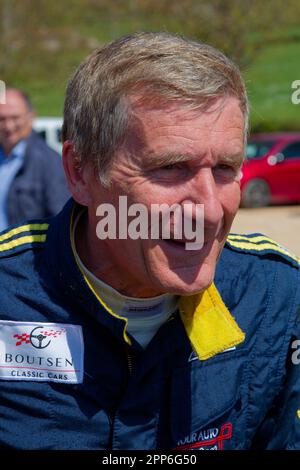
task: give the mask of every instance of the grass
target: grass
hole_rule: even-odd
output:
[[[300,52],[300,42],[295,42],[282,45],[276,44],[267,46],[259,52],[256,59],[253,63],[244,73],[249,95],[251,110],[251,124],[253,129],[258,130],[300,130],[300,105],[292,104],[291,97],[293,90],[290,86],[294,80],[300,80],[300,64],[299,60]]]

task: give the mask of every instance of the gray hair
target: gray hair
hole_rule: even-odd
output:
[[[179,102],[192,108],[206,107],[219,97],[233,96],[238,98],[244,118],[246,137],[248,126],[248,101],[244,82],[238,67],[221,52],[211,46],[166,33],[138,33],[118,39],[93,52],[78,68],[68,83],[64,108],[64,120],[62,132],[63,140],[69,140],[73,142],[79,165],[83,165],[86,161],[92,162],[95,170],[103,184],[107,183],[107,175],[115,153],[124,144],[130,124],[131,109],[128,97],[137,94],[143,101],[165,105],[175,102]]]

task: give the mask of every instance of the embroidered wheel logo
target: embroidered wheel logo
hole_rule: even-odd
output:
[[[60,330],[46,330],[43,326],[39,327],[39,326],[33,329],[29,334],[25,333],[21,334],[15,334],[13,337],[17,339],[16,346],[20,346],[23,343],[27,344],[31,344],[34,348],[39,349],[43,349],[47,348],[50,344],[52,340],[58,338],[61,334],[65,332],[64,328]]]
[[[47,335],[46,335],[41,332],[40,332],[36,334],[33,333],[38,331],[36,330],[43,329],[43,327],[37,327],[33,329],[30,334],[30,342],[34,348],[39,349],[43,349],[47,347],[48,347],[51,342],[51,340],[50,340],[45,344],[44,345],[44,340],[48,339]]]

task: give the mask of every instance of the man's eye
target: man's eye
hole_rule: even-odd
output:
[[[230,165],[226,164],[218,164],[214,169],[217,171],[226,172],[230,172],[234,173],[236,172],[236,168]]]
[[[215,167],[216,169],[225,170],[225,171],[228,170],[233,170],[235,169],[231,166],[227,164],[220,164]]]
[[[180,165],[178,164],[167,164],[169,165],[165,165],[159,168],[159,170],[167,171],[179,169],[180,167]]]
[[[225,178],[234,178],[237,176],[238,172],[238,168],[237,168],[234,166],[226,164],[219,164],[214,167],[214,173],[219,176]]]

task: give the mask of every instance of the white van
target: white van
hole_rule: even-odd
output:
[[[33,129],[45,140],[47,144],[61,155],[62,146],[61,139],[61,130],[63,119],[58,117],[39,117],[33,120]]]

